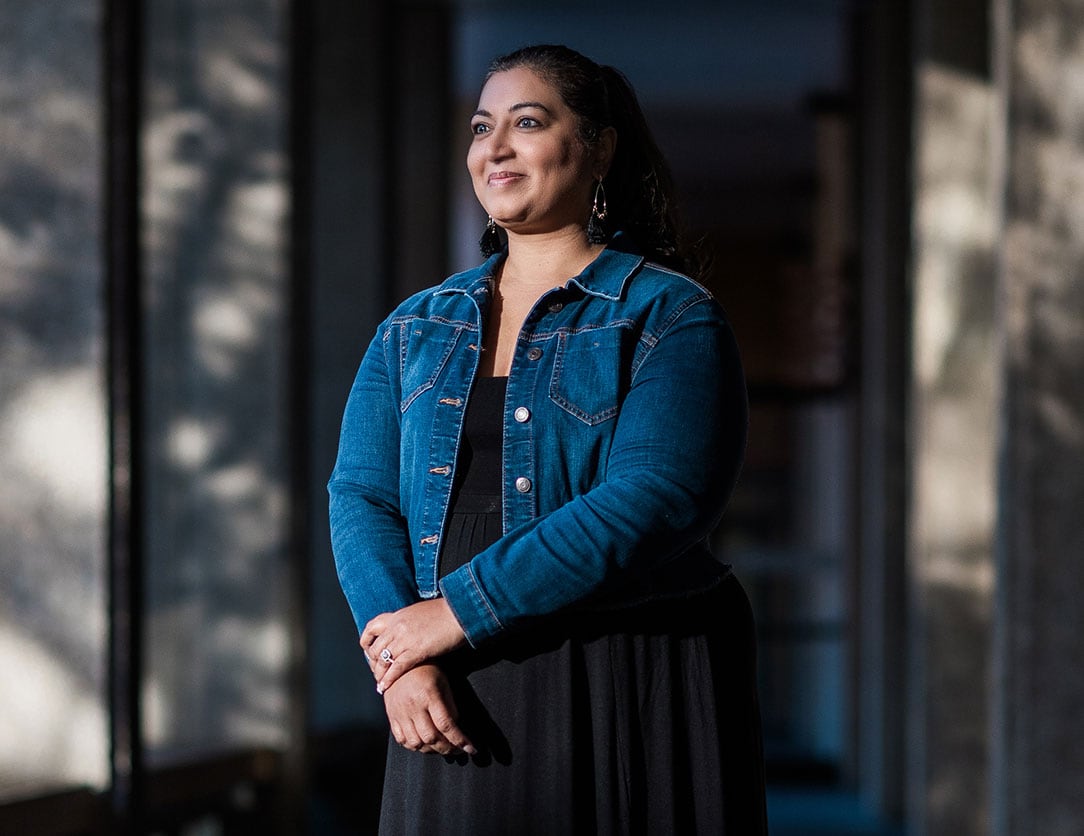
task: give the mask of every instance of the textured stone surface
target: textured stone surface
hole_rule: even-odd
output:
[[[147,624],[144,711],[149,756],[158,759],[179,753],[282,743],[287,729],[287,562],[286,424],[288,172],[287,155],[286,3],[251,0],[226,4],[205,0],[153,0],[146,4],[146,95],[143,137],[147,466],[145,499]]]
[[[981,77],[930,62],[917,77],[917,120],[913,331],[911,573],[916,597],[912,646],[919,676],[912,686],[910,726],[922,748],[913,747],[911,779],[918,798],[911,811],[917,833],[982,835],[988,832],[987,754],[991,610],[994,586],[995,478],[999,355],[996,336],[994,255],[997,215],[994,188],[993,87]]]
[[[999,747],[995,832],[1065,836],[1084,832],[1084,728],[1079,719],[1084,691],[1084,609],[1079,602],[1084,585],[1084,322],[1084,4],[1034,0],[1015,2],[1006,49],[1011,97],[1008,116],[1010,162],[1003,247],[1007,365],[1006,418],[1001,489],[1003,547],[1001,551],[998,620],[998,692],[995,732]]]
[[[5,671],[0,696],[0,792],[8,785],[86,783],[101,787],[109,774],[105,707],[106,623],[105,523],[107,438],[104,387],[103,278],[101,246],[100,3],[83,0],[7,0],[0,25],[0,304],[0,667]]]

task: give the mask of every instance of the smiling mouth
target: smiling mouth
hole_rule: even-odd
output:
[[[489,175],[488,179],[488,183],[498,185],[511,182],[520,179],[523,175],[514,172],[500,171]]]

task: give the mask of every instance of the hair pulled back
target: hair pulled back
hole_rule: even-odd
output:
[[[531,70],[553,87],[577,118],[579,136],[588,147],[594,146],[603,130],[611,126],[617,134],[615,154],[603,184],[606,193],[608,214],[605,225],[608,234],[620,230],[630,235],[651,260],[685,272],[694,272],[694,266],[684,249],[677,218],[670,170],[650,131],[635,93],[626,77],[613,67],[600,65],[576,51],[561,45],[542,44],[524,47],[492,60],[486,76],[487,81],[494,74],[522,67]]]

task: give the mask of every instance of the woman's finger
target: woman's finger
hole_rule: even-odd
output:
[[[400,659],[392,650],[390,646],[384,646],[374,645],[372,655],[370,659],[370,667],[377,685],[377,692],[383,694],[390,683],[386,683],[381,687],[382,682],[391,670],[398,666],[402,667]],[[402,673],[400,671],[395,678]]]
[[[443,755],[456,753],[460,751],[459,747],[449,741],[436,726],[426,709],[422,708],[414,714],[406,719],[400,726],[403,731],[402,740],[396,738],[404,748],[422,753],[435,753]]]
[[[401,724],[397,721],[389,717],[389,723],[391,732],[394,739],[399,745],[406,747],[406,737]]]
[[[460,751],[457,747],[445,737],[433,722],[429,712],[422,712],[415,716],[415,730],[423,745],[423,749],[444,755]]]
[[[446,676],[432,665],[418,667],[410,678],[404,679],[401,687],[385,696],[385,706],[396,742],[413,751],[438,753],[447,755],[465,752],[475,755],[475,750],[458,725],[455,703]]]
[[[426,660],[421,658],[408,649],[399,654],[391,654],[391,660],[384,659],[376,665],[372,671],[377,682],[377,692],[382,694],[402,676]]]
[[[456,752],[465,752],[473,756],[476,751],[469,739],[459,726],[457,714],[454,708],[454,704],[448,695],[447,699],[431,704],[429,708],[429,715],[434,726],[444,739],[448,741]]]
[[[385,618],[390,614],[386,613],[381,613],[369,621],[366,625],[359,638],[359,644],[368,656],[373,657],[372,646],[378,639],[385,629]]]

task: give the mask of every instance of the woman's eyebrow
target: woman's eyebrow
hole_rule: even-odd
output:
[[[547,113],[551,113],[550,109],[541,102],[533,101],[527,101],[514,104],[507,109],[510,113],[521,109],[536,108],[543,110]],[[484,109],[478,109],[472,115],[472,117],[480,116],[486,118],[492,118],[492,114],[488,111]]]
[[[531,108],[538,108],[550,114],[550,109],[545,105],[540,102],[534,101],[527,101],[514,104],[509,108],[509,112],[511,112],[522,109]]]

